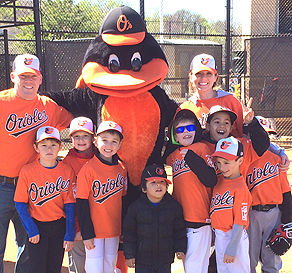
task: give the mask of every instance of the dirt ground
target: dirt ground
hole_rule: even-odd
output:
[[[4,258],[4,273],[13,273],[14,264],[16,256],[17,251],[16,246],[14,240],[14,232],[13,225],[10,225],[8,234],[6,250]],[[282,258],[283,262],[283,266],[280,272],[281,273],[292,273],[292,247]],[[180,260],[176,260],[172,265],[172,273],[182,273],[184,272],[182,263]],[[67,273],[68,271],[68,267],[67,257],[66,253],[64,259],[63,264],[62,273]],[[288,176],[291,186],[292,184],[292,164],[291,162],[290,168],[288,172]],[[286,152],[289,157],[290,161],[292,161],[292,149],[287,149]],[[134,273],[134,269],[131,269],[127,272],[131,273]],[[262,272],[260,270],[260,266],[258,266],[257,271],[258,273]]]

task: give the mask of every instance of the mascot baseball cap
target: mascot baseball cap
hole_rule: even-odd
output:
[[[264,128],[267,133],[272,134],[277,134],[276,129],[273,122],[270,119],[262,117],[263,116],[255,116],[255,118],[259,121],[260,125]]]
[[[60,134],[58,130],[58,129],[55,128],[50,126],[42,126],[44,127],[40,127],[37,131],[36,138],[36,143],[38,143],[43,140],[45,139],[52,138],[57,140],[61,142]]]
[[[214,57],[210,55],[203,53],[205,54],[201,54],[194,57],[190,65],[190,70],[195,74],[201,71],[205,71],[203,70],[209,71],[215,74],[217,73],[215,61]]]
[[[152,165],[150,165],[146,166],[142,173],[141,178],[142,181],[146,180],[147,181],[153,181],[158,180],[156,181],[165,180],[168,184],[172,184],[172,182],[171,181],[167,179],[167,175],[165,170],[164,167],[154,164]]]
[[[20,75],[24,73],[33,73],[37,75],[40,75],[40,64],[39,59],[34,55],[29,54],[25,54],[21,55],[17,55],[13,63],[13,71],[18,75]]]
[[[93,123],[92,120],[86,117],[77,117],[72,120],[70,124],[69,136],[70,136],[74,133],[78,131],[83,131],[93,135],[94,133],[93,127]]]
[[[123,138],[122,130],[121,126],[116,123],[117,122],[111,121],[103,121],[98,127],[96,134],[97,135],[101,133],[106,131],[111,130],[117,131],[120,135],[121,139]]]
[[[231,124],[233,124],[237,118],[237,114],[229,109],[229,108],[218,105],[214,105],[216,106],[212,106],[209,111],[207,119],[207,123],[211,123],[210,122],[215,113],[221,112],[225,112],[229,114],[231,120]]]
[[[224,138],[222,139],[217,142],[216,147],[215,153],[212,154],[212,157],[220,157],[229,160],[235,160],[238,158],[243,156],[243,146],[241,142],[237,139],[231,136],[232,137]]]
[[[108,14],[104,19],[101,26],[99,33],[101,36],[103,41],[108,44],[113,46],[132,45],[138,44],[144,40],[146,31],[146,27],[144,22],[140,15],[134,10],[129,7],[125,6],[121,6],[111,10]]]

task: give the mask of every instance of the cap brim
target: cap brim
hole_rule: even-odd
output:
[[[118,134],[119,132],[119,134],[121,138],[122,139],[123,139],[123,135],[120,131],[113,128],[106,128],[108,129],[101,130],[96,132],[96,135],[98,135],[104,132],[109,131],[116,131]]]
[[[145,32],[143,31],[144,32],[140,32],[129,34],[123,34],[125,35],[117,34],[109,34],[105,33],[101,34],[102,40],[106,43],[113,46],[114,46],[135,45],[140,43],[144,40],[145,36]]]
[[[73,130],[73,131],[69,133],[69,137],[70,136],[74,133],[80,131],[82,131],[88,133],[92,135],[94,135],[94,132],[91,131],[87,129],[75,129],[77,130]]]
[[[21,75],[27,73],[32,73],[38,76],[41,75],[40,71],[30,68],[25,68],[20,71],[15,70],[17,71],[15,71],[17,75]]]
[[[211,68],[207,66],[202,66],[196,69],[191,69],[192,73],[196,74],[202,71],[209,71],[215,74],[217,74],[217,70]]]
[[[214,157],[218,157],[223,158],[229,160],[235,160],[239,157],[236,155],[234,155],[220,151],[218,151],[214,153],[210,156]]]
[[[149,181],[159,181],[163,180],[167,182],[168,184],[172,184],[172,182],[166,178],[162,177],[149,177],[144,180]]]
[[[49,137],[44,137],[37,140],[36,139],[36,143],[38,143],[42,141],[42,140],[49,139],[54,139],[60,142],[61,142],[61,140],[57,138],[52,136],[47,136]]]

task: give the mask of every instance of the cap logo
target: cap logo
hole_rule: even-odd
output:
[[[24,64],[27,65],[31,65],[33,61],[33,58],[25,58],[24,60]]]
[[[259,120],[261,124],[265,126],[266,124],[267,126],[267,120],[261,119]]]
[[[210,59],[208,58],[203,58],[202,57],[201,62],[203,65],[207,65],[208,64]]]
[[[112,128],[116,128],[117,126],[117,124],[112,122],[111,122],[107,125]]]
[[[220,147],[222,150],[226,150],[231,144],[231,142],[223,141],[220,146]]]
[[[125,15],[120,15],[120,16],[117,21],[117,29],[121,32],[123,32],[132,28],[132,25]]]
[[[163,169],[159,168],[156,168],[155,172],[159,175],[163,175]]]
[[[46,127],[45,129],[45,133],[48,134],[52,134],[53,132],[53,128],[50,128]]]
[[[83,127],[87,122],[86,120],[80,120],[78,123],[79,126]]]

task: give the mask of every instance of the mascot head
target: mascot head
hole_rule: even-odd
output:
[[[88,48],[83,61],[83,66],[82,73],[77,82],[76,87],[84,88],[88,87],[94,92],[105,95],[119,97],[131,97],[148,91],[163,81],[167,74],[168,70],[168,65],[164,54],[156,40],[148,33],[144,22],[139,14],[132,9],[126,6],[120,6],[110,11],[103,21],[99,34]]]

